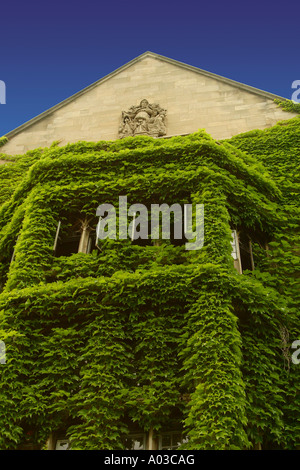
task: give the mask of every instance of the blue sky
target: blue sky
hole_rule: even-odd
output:
[[[300,0],[287,0],[283,2],[259,1],[245,2],[241,1],[185,0],[180,1],[110,0],[61,1],[12,0],[0,5],[0,79],[6,83],[6,104],[0,104],[0,136],[10,131],[133,59],[148,50],[290,99],[293,91],[291,85],[294,80],[300,80]]]

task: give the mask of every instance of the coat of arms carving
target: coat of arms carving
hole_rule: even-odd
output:
[[[162,108],[157,104],[151,104],[145,99],[143,99],[138,106],[131,106],[129,110],[122,112],[122,117],[121,124],[119,128],[119,137],[122,138],[130,136],[145,135],[156,137],[166,135],[166,125],[165,121],[166,117],[166,110]]]

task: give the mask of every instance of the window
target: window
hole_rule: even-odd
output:
[[[92,229],[89,224],[90,221],[86,219],[82,220],[78,220],[68,227],[63,227],[60,221],[58,223],[53,249],[55,256],[69,256],[75,253],[91,253],[96,247],[96,239],[95,230]]]
[[[70,231],[66,236],[61,238],[58,240],[57,247],[55,252],[57,257],[62,256],[69,256],[73,254],[78,252],[79,245],[80,239],[80,234],[77,233],[73,231]]]
[[[179,448],[180,446],[188,441],[188,439],[183,437],[183,435],[179,432],[173,431],[175,432],[169,432],[163,433],[159,436],[158,449],[161,450],[175,450]]]
[[[254,270],[254,266],[252,250],[252,244],[250,238],[244,233],[240,233],[239,236],[239,247],[242,270]]]
[[[179,431],[172,431],[168,432],[164,432],[154,438],[151,445],[151,449],[166,450],[174,450],[179,448],[180,446],[188,441],[188,439],[183,437],[182,433]],[[142,433],[132,433],[126,438],[125,445],[126,450],[149,450],[150,440],[150,433]]]
[[[168,220],[163,225],[161,219],[159,219],[159,233],[155,235],[158,237],[154,238],[153,232],[153,228],[151,222],[151,216],[146,221],[142,222],[144,231],[148,232],[147,233],[147,238],[140,238],[140,221],[136,224],[136,213],[133,214],[130,236],[132,243],[141,246],[161,245],[164,241],[169,240],[172,245],[176,246],[180,246],[184,245],[187,241],[184,234],[184,221],[182,217],[175,221],[173,212],[171,212]],[[135,228],[138,227],[138,230]]]
[[[90,233],[88,239],[86,251],[86,253],[92,253],[92,251],[96,249],[96,234],[94,233]]]
[[[70,450],[70,443],[68,439],[60,439],[56,441],[55,450]]]
[[[231,247],[232,245],[232,250],[231,254],[233,258],[234,262],[234,266],[236,270],[240,273],[242,273],[241,261],[240,256],[239,248],[238,235],[236,230],[232,230],[231,234],[232,236]]]
[[[139,434],[133,434],[129,435],[126,441],[126,450],[145,450],[146,448],[146,435],[145,433],[141,433]]]
[[[234,265],[238,272],[241,273],[245,270],[254,270],[254,265],[252,249],[252,244],[250,238],[245,233],[241,232],[238,233],[236,230],[232,230],[232,239],[231,244],[232,248],[232,252],[231,254],[234,260]]]
[[[15,245],[13,251],[10,263],[12,263],[14,261],[15,253],[15,247],[18,241],[19,236],[17,236]]]

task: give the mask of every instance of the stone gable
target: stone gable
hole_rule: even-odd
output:
[[[146,53],[61,103],[7,134],[9,141],[0,151],[9,154],[19,154],[31,149],[48,146],[54,141],[59,141],[62,146],[70,142],[84,141],[114,140],[119,138],[119,130],[122,123],[122,113],[134,106],[138,106],[142,100],[157,104],[166,111],[165,120],[165,136],[188,134],[204,128],[214,139],[230,138],[234,135],[255,129],[263,129],[273,126],[279,121],[291,118],[296,114],[284,112],[274,103],[274,99],[279,97],[164,57],[151,53]]]

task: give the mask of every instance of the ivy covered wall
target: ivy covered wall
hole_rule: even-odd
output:
[[[299,220],[298,190],[300,126],[296,117],[265,131],[255,131],[218,143],[203,131],[187,136],[159,139],[136,137],[113,142],[85,142],[59,147],[54,143],[50,148],[38,149],[16,157],[0,156],[7,164],[0,166],[0,338],[6,344],[6,364],[0,364],[0,449],[17,449],[29,443],[43,449],[50,433],[62,433],[70,439],[73,449],[125,449],[129,433],[137,429],[157,435],[162,431],[179,430],[189,437],[183,448],[200,449],[298,448],[300,439],[299,366],[291,362],[291,342],[299,338]],[[127,195],[128,205],[138,202],[150,207],[153,203],[204,204],[205,230],[204,246],[201,250],[189,251],[168,241],[142,245],[126,240],[106,240],[90,253],[75,253],[70,256],[55,256],[53,246],[59,220],[62,237],[74,220],[88,220],[91,227],[97,226],[96,210],[99,204],[110,203],[117,207],[119,195]],[[251,237],[255,269],[238,274],[232,263],[231,230],[242,231]]]

